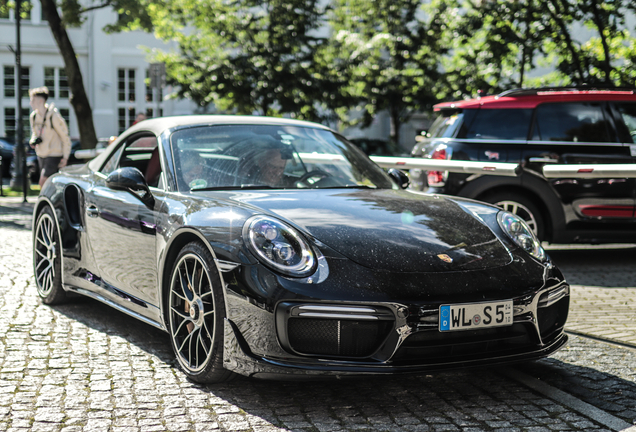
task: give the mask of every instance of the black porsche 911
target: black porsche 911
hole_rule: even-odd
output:
[[[404,190],[409,181],[401,171],[384,171],[334,131],[313,123],[274,118],[229,116],[189,116],[151,119],[131,127],[103,153],[85,165],[68,167],[46,181],[34,210],[34,269],[39,294],[45,304],[63,303],[70,291],[89,296],[169,333],[179,364],[192,381],[217,383],[237,374],[267,378],[338,376],[416,372],[537,359],[553,353],[568,341],[564,329],[569,304],[569,286],[525,223],[516,216],[478,201]]]

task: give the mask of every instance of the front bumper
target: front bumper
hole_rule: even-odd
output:
[[[562,280],[553,285],[513,298],[513,325],[489,329],[442,333],[438,331],[439,302],[408,304],[385,302],[348,302],[297,300],[280,301],[270,313],[255,306],[253,312],[260,310],[261,316],[255,315],[254,325],[246,331],[227,318],[225,324],[224,367],[239,374],[264,378],[289,379],[301,376],[309,377],[415,373],[463,367],[490,365],[538,359],[550,355],[565,345],[567,337],[563,332],[569,305],[569,285]],[[256,324],[266,321],[274,323],[263,327]],[[299,311],[311,311],[303,317]]]

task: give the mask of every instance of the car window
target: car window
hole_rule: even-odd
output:
[[[536,119],[533,134],[533,140],[550,141],[593,142],[611,142],[609,126],[600,103],[563,103],[561,104],[541,104],[536,109]]]
[[[314,128],[283,125],[256,125],[220,126],[194,127],[175,131],[170,138],[178,187],[180,191],[233,188],[269,188],[286,189],[355,187],[392,188],[393,184],[383,171],[367,158],[362,151],[331,131]]]
[[[453,133],[456,129],[457,125],[461,123],[463,117],[463,113],[457,113],[450,115],[446,115],[442,114],[435,120],[426,136],[428,138],[433,138],[452,137]]]
[[[509,140],[527,140],[533,110],[527,109],[485,109],[481,108],[476,112],[473,120],[463,129],[460,137],[470,139]]]
[[[622,102],[615,102],[614,104],[623,122],[618,121],[618,128],[621,130],[624,142],[634,143],[634,136],[636,136],[636,103]]]
[[[138,169],[141,173],[145,175],[147,183],[151,186],[157,186],[161,171],[158,154],[157,140],[155,136],[141,136],[137,135],[128,140],[117,149],[103,166],[100,172],[107,175],[119,168],[126,167],[133,167]]]

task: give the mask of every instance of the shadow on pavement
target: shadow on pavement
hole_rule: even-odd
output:
[[[548,251],[549,255],[561,270],[570,284],[605,287],[636,287],[636,268],[633,264],[636,260],[636,247],[631,245],[614,248],[583,248],[553,249]]]
[[[566,427],[566,422],[577,425],[578,431],[599,426],[556,402],[501,374],[501,368],[481,368],[425,374],[382,377],[352,378],[341,380],[335,378],[316,381],[265,381],[239,376],[227,383],[206,386],[193,383],[191,392],[203,392],[210,397],[213,410],[215,398],[220,398],[219,404],[229,402],[237,408],[270,424],[293,431],[305,431],[319,424],[321,430],[348,428],[367,430],[395,428],[395,424],[385,423],[390,418],[404,428],[398,430],[430,430],[454,426],[482,428],[488,425],[502,429],[547,426]],[[519,370],[557,387],[630,423],[635,419],[636,384],[617,375],[552,358],[514,366]],[[167,334],[92,299],[72,299],[68,304],[52,307],[58,312],[93,329],[113,337],[119,337],[174,368],[178,369]],[[593,355],[598,355],[594,350],[586,349]],[[597,344],[591,340],[582,343]]]
[[[145,352],[157,357],[162,361],[176,367],[177,363],[173,354],[168,334],[158,329],[146,324],[96,300],[74,293],[65,304],[50,306],[57,312],[90,328],[109,335],[115,335],[125,339]]]
[[[0,203],[0,228],[4,227],[23,230],[31,230],[31,224],[33,207],[33,203],[22,204],[21,200],[12,200],[6,199]]]
[[[634,362],[627,359],[617,359],[616,356],[634,356],[634,350],[618,350],[609,348],[604,344],[579,338],[576,348],[569,354],[565,354],[567,362],[553,357],[517,365],[516,369],[547,383],[625,421],[630,424],[636,424],[636,387],[634,367]],[[587,362],[594,365],[594,369],[580,365]]]

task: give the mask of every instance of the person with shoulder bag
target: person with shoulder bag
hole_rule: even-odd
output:
[[[49,94],[48,87],[39,87],[29,90],[30,103],[33,110],[30,116],[30,122],[32,133],[30,141],[31,147],[35,149],[41,171],[39,182],[40,188],[49,177],[67,164],[71,149],[71,141],[69,135],[68,128],[64,119],[53,104],[46,104]]]

